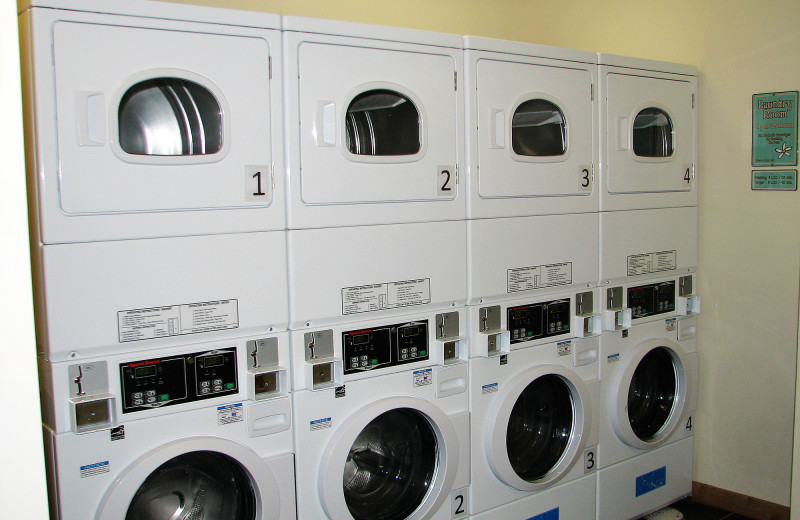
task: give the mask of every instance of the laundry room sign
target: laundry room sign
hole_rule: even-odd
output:
[[[797,130],[798,118],[797,111],[798,91],[754,94],[752,98],[752,166],[757,167],[797,166],[797,151],[798,137]]]

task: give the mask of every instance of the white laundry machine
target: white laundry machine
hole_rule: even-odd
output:
[[[468,161],[467,206],[468,218],[479,218],[593,212],[598,211],[599,197],[594,181],[594,170],[598,160],[598,122],[595,86],[597,79],[597,54],[524,43],[467,36],[464,40],[465,51]]]
[[[608,318],[616,323],[617,330],[606,330],[600,338],[600,375],[602,382],[600,445],[598,456],[598,518],[634,519],[692,493],[693,415],[697,405],[697,368],[696,336],[698,306],[692,291],[696,275],[686,275],[619,285],[607,290]]]
[[[20,18],[31,206],[41,243],[56,243],[285,229],[280,22],[278,15],[186,6],[142,0],[113,5],[100,1],[35,0],[22,3]]]
[[[604,211],[691,206],[697,205],[696,167],[696,109],[697,71],[696,67],[604,54],[598,56],[599,70],[600,114],[600,155],[601,169],[600,210]]]
[[[463,56],[461,36],[287,16],[282,18],[285,65],[285,92],[288,225],[291,229],[464,219],[465,199],[458,168],[463,165]]]
[[[299,329],[379,317],[396,316],[464,306],[466,299],[466,222],[454,221],[296,230],[288,230],[289,285],[290,299],[290,328]]]
[[[598,336],[584,338],[552,338],[545,344],[523,342],[507,353],[496,356],[470,358],[471,462],[471,518],[486,520],[542,518],[585,520],[595,517],[595,498],[598,439],[598,401],[600,390],[598,375]]]
[[[389,520],[440,520],[468,517],[469,453],[469,424],[466,349],[464,336],[464,308],[443,314],[406,316],[404,320],[355,322],[345,326],[310,332],[292,331],[294,389],[293,396],[296,446],[298,518],[362,520],[377,518]]]
[[[218,518],[295,520],[296,516],[291,403],[289,396],[287,336],[285,332],[274,336],[258,336],[166,349],[145,358],[132,354],[97,357],[79,362],[41,363],[45,443],[52,518],[66,520],[85,518],[105,519]]]
[[[467,250],[468,292],[467,303],[473,305],[543,294],[596,287],[599,276],[599,217],[597,212],[575,214],[467,220]]]
[[[40,247],[34,256],[37,330],[39,355],[52,362],[155,349],[221,338],[231,338],[286,330],[288,321],[288,304],[286,270],[285,231],[48,245]]]

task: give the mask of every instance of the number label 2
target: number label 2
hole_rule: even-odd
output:
[[[439,165],[437,168],[437,195],[440,197],[447,197],[451,198],[455,197],[455,186],[458,182],[457,171],[454,165]]]
[[[456,490],[451,493],[451,519],[459,519],[466,518],[469,507],[468,506],[468,491],[467,487],[462,489]]]

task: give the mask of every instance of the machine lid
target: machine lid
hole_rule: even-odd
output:
[[[629,386],[627,400],[628,419],[635,436],[644,441],[649,441],[655,437],[668,421],[674,409],[677,398],[678,379],[672,356],[666,347],[658,347],[648,352],[637,365]]]
[[[419,411],[407,408],[389,410],[375,418],[358,434],[349,451],[343,470],[343,487],[345,502],[354,519],[361,520],[380,518],[386,520],[400,520],[408,518],[424,501],[429,491],[438,467],[438,444],[436,435],[430,423]]]
[[[193,451],[170,459],[154,470],[143,482],[131,501],[124,520],[256,520],[256,500],[254,486],[247,471],[237,462],[227,455],[209,451]]]

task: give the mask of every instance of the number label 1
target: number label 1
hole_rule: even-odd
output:
[[[271,201],[273,188],[274,188],[271,167],[264,165],[249,165],[245,167],[245,199],[248,201],[253,201],[268,205]]]
[[[597,465],[596,458],[597,446],[591,446],[584,451],[584,473],[588,473],[596,470]]]
[[[451,518],[458,519],[467,518],[468,506],[468,488],[461,488],[463,489],[456,490],[451,493]]]
[[[591,166],[581,166],[580,169],[579,187],[580,191],[592,191],[592,181],[593,175]]]
[[[454,198],[456,193],[455,186],[458,181],[456,168],[452,165],[439,165],[437,168],[437,195],[440,197]]]

